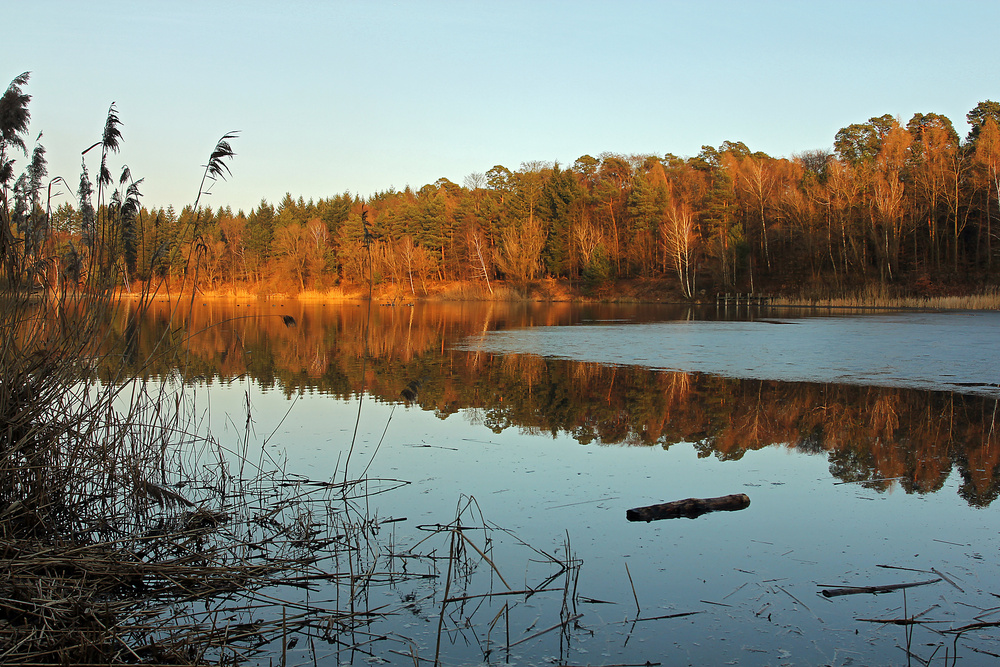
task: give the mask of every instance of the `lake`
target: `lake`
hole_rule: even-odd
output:
[[[431,664],[437,654],[441,664],[596,665],[693,664],[870,665],[952,661],[978,665],[1000,657],[1000,539],[995,511],[1000,445],[996,418],[1000,376],[1000,312],[918,312],[854,314],[794,310],[636,305],[504,304],[326,304],[196,301],[187,321],[193,334],[183,354],[153,355],[157,362],[139,369],[150,378],[182,377],[201,429],[291,476],[310,480],[371,479],[362,512],[379,525],[379,584],[365,591],[363,603],[374,614],[364,633],[336,633],[283,648],[288,664]],[[747,509],[651,522],[627,522],[627,509],[689,498],[710,498],[746,493]],[[170,322],[163,304],[141,323],[136,359],[145,358]],[[823,595],[824,589],[923,584],[884,592]],[[341,603],[334,586],[307,594],[312,604]]]

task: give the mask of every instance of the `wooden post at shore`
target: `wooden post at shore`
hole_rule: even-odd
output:
[[[654,520],[678,518],[694,518],[713,511],[735,511],[744,509],[750,505],[750,498],[745,494],[734,494],[721,497],[702,499],[693,498],[631,509],[627,510],[626,517],[629,521],[644,521],[649,522]]]
[[[766,295],[750,293],[720,293],[716,295],[716,304],[728,305],[733,304],[738,306],[743,305],[747,305],[766,306],[771,304],[773,297]]]

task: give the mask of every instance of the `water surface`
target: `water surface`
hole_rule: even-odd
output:
[[[811,318],[756,311],[728,321],[722,313],[646,307],[600,308],[446,305],[408,308],[374,307],[366,345],[367,306],[206,303],[192,314],[196,337],[181,365],[219,440],[240,438],[249,400],[255,445],[293,473],[320,480],[340,475],[349,456],[353,473],[408,480],[409,486],[370,499],[370,511],[388,519],[396,550],[420,544],[427,525],[450,523],[463,499],[474,496],[476,512],[546,554],[570,553],[583,562],[573,592],[570,631],[545,633],[506,652],[495,650],[500,598],[458,612],[445,641],[444,664],[680,664],[901,664],[908,650],[924,659],[957,649],[967,665],[1000,650],[995,629],[985,628],[954,639],[932,631],[996,618],[994,593],[1000,594],[995,504],[1000,445],[996,431],[997,313],[917,313]],[[433,656],[442,591],[432,583],[385,589],[373,603],[395,609],[377,631],[411,638],[421,659]],[[747,510],[645,524],[625,521],[626,509],[674,499],[749,494]],[[519,600],[506,628],[514,642],[560,622],[565,596],[552,593]],[[491,556],[508,579],[528,587],[548,576],[543,556],[498,533]],[[940,572],[950,579],[902,593],[824,598],[820,585],[892,584],[938,578]],[[914,628],[861,621],[919,615],[942,624]],[[324,665],[374,659],[325,646]],[[392,642],[373,648],[375,659],[404,664]],[[416,400],[404,403],[399,393],[415,380],[420,385]],[[282,313],[295,317],[295,327],[285,326]],[[145,337],[154,339],[155,316]]]

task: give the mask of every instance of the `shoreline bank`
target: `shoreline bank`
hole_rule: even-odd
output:
[[[496,284],[490,289],[479,283],[442,283],[428,284],[417,294],[394,285],[340,285],[324,291],[310,290],[299,292],[253,290],[239,287],[211,290],[197,290],[195,299],[246,300],[258,301],[293,300],[304,302],[364,302],[370,300],[387,305],[410,305],[421,302],[488,302],[674,304],[707,306],[716,305],[716,293],[703,291],[693,298],[685,298],[664,281],[640,280],[621,281],[591,290],[569,282],[546,279],[519,286]],[[1000,310],[1000,287],[989,286],[978,290],[935,295],[893,294],[888,288],[868,288],[824,295],[759,292],[769,297],[770,307],[842,309],[944,309]],[[153,298],[159,301],[192,298],[191,291],[173,292],[161,287]],[[138,291],[123,292],[119,296],[128,299],[138,299],[143,293]]]

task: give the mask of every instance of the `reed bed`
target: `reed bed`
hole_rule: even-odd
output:
[[[279,520],[274,510],[233,515],[201,508],[173,516],[159,528],[116,541],[64,544],[51,541],[2,540],[0,545],[4,566],[0,582],[0,659],[6,664],[234,664],[249,661],[275,642],[301,632],[330,640],[332,634],[360,629],[372,622],[372,612],[362,608],[344,609],[337,605],[303,603],[284,589],[301,590],[323,583],[357,589],[371,584],[375,577],[360,582],[347,573],[365,570],[344,566],[343,559],[359,555],[348,537],[336,538],[301,521],[302,503],[309,502],[298,495],[282,512],[287,520]],[[352,528],[364,532],[364,525]]]
[[[112,183],[106,158],[119,149],[118,117],[112,104],[100,146],[101,166],[97,189],[98,210],[86,248],[61,257],[51,238],[34,245],[17,236],[5,178],[0,188],[0,646],[0,663],[25,665],[214,664],[284,661],[290,639],[300,635],[334,644],[356,644],[338,637],[362,632],[378,615],[364,603],[366,591],[390,580],[378,567],[378,522],[361,509],[370,490],[390,488],[397,482],[315,481],[290,477],[275,463],[249,454],[251,415],[246,416],[247,437],[227,447],[215,440],[196,418],[189,391],[184,384],[187,333],[180,310],[194,301],[171,298],[170,325],[158,341],[140,341],[139,320],[152,302],[163,299],[164,284],[144,284],[139,295],[123,300],[127,278],[121,258],[124,223],[134,223],[138,192],[125,171],[109,206],[100,208]],[[0,153],[22,146],[28,118],[25,73],[0,100],[5,125]],[[202,183],[228,172],[230,132],[213,149]],[[176,360],[176,375],[154,382],[141,380],[164,356]],[[179,246],[169,249],[170,260],[198,263]],[[330,595],[315,603],[307,596],[322,584]]]
[[[434,298],[444,301],[469,301],[522,302],[531,300],[529,296],[525,291],[513,286],[505,284],[494,284],[488,290],[486,285],[464,281],[451,284],[436,294]]]
[[[440,665],[449,647],[457,645],[476,647],[477,659],[489,664],[501,660],[510,662],[514,647],[551,634],[558,634],[560,663],[568,656],[574,631],[582,614],[577,612],[577,584],[582,561],[573,554],[568,534],[560,550],[547,551],[527,543],[511,532],[487,520],[473,497],[461,497],[458,502],[454,519],[448,523],[418,526],[428,535],[405,552],[393,556],[399,560],[417,559],[435,564],[434,591],[426,597],[435,616],[426,615],[425,620],[436,623],[433,664]],[[529,564],[518,581],[504,571],[503,564],[524,560]],[[412,649],[407,655],[416,662],[429,659]],[[410,596],[406,606],[413,612],[417,602],[417,596]],[[547,616],[539,616],[540,606]],[[532,618],[525,630],[524,622]],[[541,628],[536,626],[545,618]]]
[[[5,345],[0,350],[0,659],[5,664],[234,664],[248,662],[298,632],[326,639],[370,625],[373,612],[356,603],[359,592],[381,580],[373,563],[378,524],[357,507],[373,487],[390,488],[395,482],[328,482],[289,477],[273,464],[252,460],[246,448],[225,448],[193,422],[191,403],[179,378],[146,385],[129,372],[136,341],[109,341],[106,323],[119,316],[109,304],[83,292],[58,299],[8,294],[1,314]],[[337,592],[334,603],[312,604],[295,594],[322,584]]]
[[[805,305],[816,307],[862,309],[943,309],[994,310],[1000,309],[1000,287],[987,287],[977,294],[955,295],[923,295],[911,294],[904,290],[893,290],[885,286],[872,286],[850,294],[825,294],[813,291],[793,296],[776,296],[772,301],[772,305],[785,306],[800,306]]]
[[[74,393],[53,412],[32,412],[38,425],[17,427],[8,421],[7,433],[26,432],[12,447],[9,438],[1,472],[6,497],[0,516],[0,658],[4,664],[261,664],[283,658],[289,642],[304,637],[328,647],[352,647],[371,640],[364,630],[384,615],[367,604],[373,588],[409,579],[381,567],[380,521],[367,512],[368,497],[402,484],[396,480],[326,481],[290,476],[271,461],[253,459],[243,442],[227,449],[190,420],[192,405],[179,378],[147,386],[91,378],[73,382]],[[30,464],[16,453],[30,451]],[[319,601],[309,597],[323,590]]]

